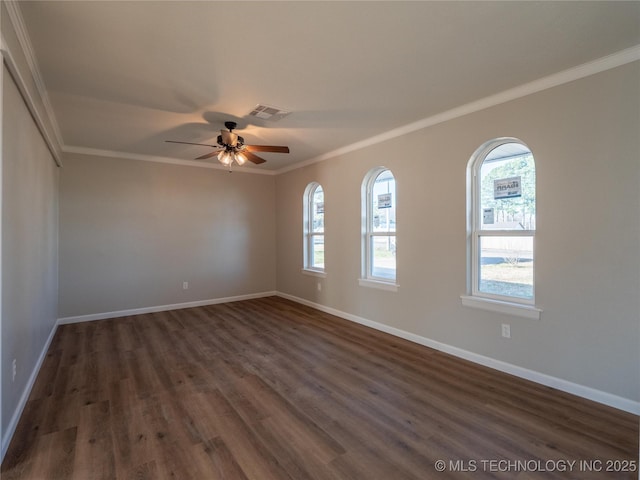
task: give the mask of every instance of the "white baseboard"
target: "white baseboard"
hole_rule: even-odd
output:
[[[276,292],[279,296],[293,301],[362,325],[435,349],[469,361],[540,384],[628,412],[633,414],[640,415],[640,402],[629,399],[535,371],[465,350],[377,322],[373,321],[298,297],[281,292]]]
[[[275,291],[257,293],[197,301],[139,308],[76,316],[64,317],[58,319],[58,325],[76,323],[99,320],[151,313],[182,309],[224,303],[253,299],[277,295]]]
[[[14,434],[23,411],[25,407],[39,372],[55,334],[57,329],[57,324],[54,325],[49,335],[34,367],[22,394],[1,441],[0,462],[3,461],[12,438]]]

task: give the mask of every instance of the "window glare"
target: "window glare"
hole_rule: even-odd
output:
[[[517,297],[528,299],[533,299],[533,237],[505,237],[501,236],[497,237],[480,237],[479,260],[479,291],[490,294]]]
[[[315,235],[312,239],[312,261],[312,267],[324,269],[325,265],[324,256],[324,235]]]
[[[396,243],[395,236],[375,236],[371,238],[371,272],[372,276],[393,280],[396,276],[396,266],[395,247]]]

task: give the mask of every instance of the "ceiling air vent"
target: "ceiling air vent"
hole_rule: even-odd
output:
[[[291,113],[291,112],[283,110],[277,107],[269,106],[267,105],[259,104],[248,114],[251,116],[266,120],[274,121],[278,121]]]

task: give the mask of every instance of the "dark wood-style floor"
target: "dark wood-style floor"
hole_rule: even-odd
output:
[[[610,460],[638,462],[638,417],[485,368],[276,297],[63,326],[58,329],[2,466],[2,479],[212,479],[289,479],[376,480],[467,478],[636,478],[638,473],[604,472]],[[445,460],[444,471],[438,472],[439,460]]]

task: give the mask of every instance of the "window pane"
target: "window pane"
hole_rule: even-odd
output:
[[[479,254],[479,284],[478,288],[480,292],[497,295],[517,297],[527,299],[533,299],[533,237],[529,236],[507,237],[480,237]]]
[[[373,236],[371,239],[371,276],[392,280],[396,278],[396,240],[395,236]]]
[[[372,208],[371,228],[373,232],[396,232],[396,195],[395,180],[392,173],[387,169],[378,175],[374,183],[371,196]]]
[[[311,213],[312,217],[312,232],[324,232],[324,197],[323,190],[321,186],[317,186],[313,194],[312,211]]]
[[[516,143],[507,143],[493,149],[486,157],[480,169],[481,188],[480,194],[481,198],[479,216],[481,229],[535,230],[536,220],[535,175],[534,159],[531,153],[524,145]]]
[[[320,268],[324,269],[324,235],[313,235],[312,238],[312,263],[311,267]]]

